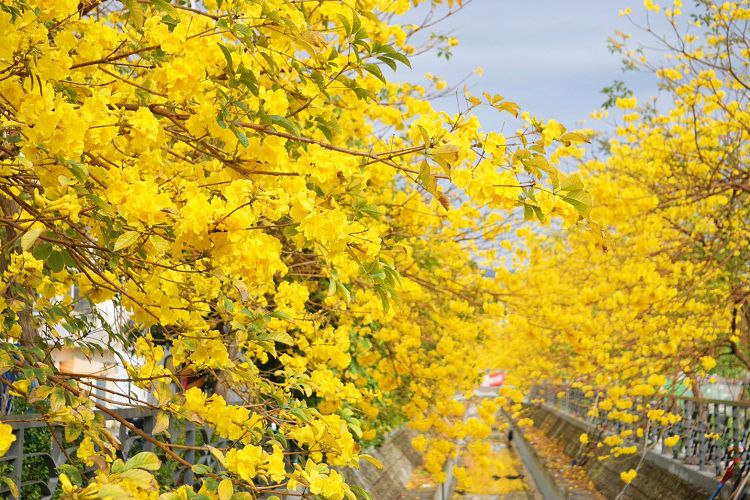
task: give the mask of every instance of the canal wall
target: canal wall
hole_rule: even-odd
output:
[[[648,451],[637,476],[624,493],[623,499],[642,500],[650,499],[673,500],[707,499],[719,482],[709,474],[683,464],[663,455]],[[541,429],[549,438],[559,440],[563,446],[566,454],[572,458],[576,456],[580,447],[579,437],[582,433],[593,434],[595,430],[588,424],[547,405],[527,406],[528,416],[533,419],[535,427]],[[608,498],[615,498],[623,488],[623,483],[620,479],[620,473],[637,467],[641,457],[641,453],[602,461],[592,457],[583,464],[590,478],[600,492]]]

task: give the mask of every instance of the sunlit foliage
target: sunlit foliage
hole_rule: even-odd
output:
[[[517,105],[498,96],[461,94],[462,110],[453,115],[434,110],[428,98],[440,89],[394,82],[393,71],[409,65],[413,37],[426,26],[403,25],[398,18],[417,1],[205,0],[201,2],[154,0],[3,0],[0,4],[0,205],[3,343],[0,349],[0,371],[15,375],[1,380],[52,424],[64,426],[67,440],[82,439],[77,458],[99,469],[91,484],[63,474],[61,482],[65,495],[156,498],[160,492],[151,474],[162,460],[190,467],[167,432],[170,421],[185,419],[210,427],[231,445],[213,452],[226,471],[192,467],[209,498],[241,498],[302,488],[328,499],[354,496],[335,467],[358,465],[361,449],[407,419],[422,435],[426,467],[440,479],[443,464],[462,437],[483,438],[498,408],[490,404],[477,417],[461,423],[465,407],[453,397],[476,386],[481,367],[472,360],[497,328],[506,292],[494,275],[506,275],[497,242],[521,218],[574,223],[589,215],[589,195],[578,178],[564,179],[555,166],[562,156],[579,156],[586,137],[554,123],[523,119],[517,134],[486,133],[471,112],[478,106],[491,106],[510,120],[520,112]],[[102,422],[111,395],[95,393],[97,375],[61,373],[49,361],[49,353],[66,346],[94,356],[101,348],[120,354],[128,365],[129,381],[151,394],[150,400],[133,401],[158,411],[154,436],[144,435],[158,450],[127,464],[115,459],[117,442]],[[80,302],[112,303],[128,322],[120,326],[100,313],[78,314]],[[460,0],[426,5],[445,14],[461,7]],[[183,377],[211,379],[214,383],[182,389]],[[163,498],[191,497],[185,486]]]
[[[699,2],[692,15],[683,14],[679,0],[668,6],[645,1],[646,11],[623,11],[660,43],[665,52],[630,48],[629,35],[617,34],[610,46],[624,57],[627,67],[651,70],[658,76],[663,93],[655,105],[625,92],[612,98],[613,116],[619,117],[615,131],[595,158],[581,163],[578,170],[596,200],[590,216],[602,231],[526,232],[525,271],[498,276],[507,284],[511,300],[498,349],[511,371],[512,384],[528,387],[541,381],[564,389],[579,388],[592,399],[591,415],[635,426],[640,435],[607,436],[604,443],[613,454],[634,453],[639,449],[622,444],[629,439],[643,445],[648,427],[665,432],[680,419],[650,405],[659,397],[691,388],[696,397],[719,363],[728,375],[750,368],[748,354],[750,307],[750,184],[749,43],[747,32],[750,10],[745,2]],[[670,32],[661,34],[652,27],[662,22]],[[680,437],[670,436],[665,446],[677,446]],[[625,483],[633,479],[634,471],[623,476]]]

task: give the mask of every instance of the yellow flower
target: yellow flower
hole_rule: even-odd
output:
[[[16,439],[11,426],[0,422],[0,456],[4,456],[8,451],[12,444]]]
[[[76,452],[77,457],[81,459],[86,465],[91,466],[93,465],[92,457],[96,455],[93,441],[87,436],[81,441],[81,442]]]
[[[664,445],[668,447],[673,447],[679,442],[680,438],[678,435],[674,435],[664,439]]]
[[[584,445],[589,443],[589,438],[587,434],[585,433],[584,433],[579,436],[579,440],[581,444],[585,444]]]
[[[699,359],[703,368],[707,372],[711,370],[715,367],[717,363],[715,359],[711,356],[704,356]]]
[[[653,0],[644,0],[644,6],[647,10],[652,11],[658,13],[660,9],[660,6],[652,1]]]
[[[635,386],[630,390],[631,395],[636,396],[644,396],[646,397],[651,396],[656,393],[656,389],[652,386],[648,384],[639,384]]]
[[[623,482],[627,484],[631,483],[636,476],[637,476],[637,472],[633,469],[629,469],[628,471],[620,473],[620,477]]]
[[[184,392],[185,398],[184,408],[190,411],[196,412],[200,413],[201,411],[205,410],[206,400],[206,396],[198,387],[192,387]]]
[[[273,446],[273,450],[272,454],[268,456],[267,462],[265,466],[267,472],[273,481],[281,482],[286,475],[283,450],[278,446]]]
[[[619,436],[615,435],[611,436],[608,436],[603,440],[604,444],[611,447],[619,445],[623,443],[623,439]]]
[[[226,460],[227,468],[237,473],[243,479],[247,481],[252,481],[255,477],[257,473],[257,469],[260,465],[263,459],[263,451],[260,446],[249,445],[239,450],[235,449],[230,450],[226,456]],[[276,473],[276,467],[272,465],[271,468]]]
[[[626,109],[635,109],[637,105],[637,99],[634,97],[628,97],[626,98],[617,98],[615,102],[616,106],[621,109],[625,110]]]
[[[427,447],[427,441],[424,435],[421,434],[412,439],[411,444],[414,449],[419,452],[423,452]]]
[[[648,384],[652,386],[657,388],[662,386],[665,385],[667,380],[665,376],[656,374],[655,374],[648,376]]]

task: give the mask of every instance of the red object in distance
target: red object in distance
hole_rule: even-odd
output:
[[[500,387],[504,382],[505,376],[506,376],[505,372],[501,371],[491,372],[487,377],[483,385],[490,387]]]

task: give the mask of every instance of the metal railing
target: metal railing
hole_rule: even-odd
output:
[[[720,475],[734,457],[740,456],[742,463],[747,463],[750,446],[750,401],[733,401],[674,396],[656,396],[649,398],[637,398],[634,404],[650,405],[649,409],[660,410],[680,417],[679,421],[673,424],[666,433],[663,426],[647,425],[646,409],[637,413],[642,415],[637,421],[629,424],[607,418],[607,411],[600,410],[599,416],[593,416],[588,412],[604,397],[595,395],[588,397],[579,389],[564,389],[552,387],[537,387],[532,392],[532,401],[542,399],[549,405],[592,426],[597,434],[592,439],[632,429],[632,444],[643,445],[644,439],[649,449],[668,456],[684,464],[715,475]],[[664,445],[664,439],[672,435],[680,435],[680,441],[671,448]],[[648,429],[648,434],[641,438],[636,438],[637,428]]]
[[[54,498],[59,479],[59,468],[75,455],[77,444],[66,444],[62,427],[50,425],[43,420],[39,414],[3,416],[2,421],[12,426],[16,438],[7,454],[0,458],[0,477],[11,477],[19,492],[36,490],[43,500]],[[191,464],[204,464],[219,469],[219,465],[213,455],[196,448],[200,445],[210,443],[218,447],[225,445],[225,440],[214,440],[210,430],[185,420],[171,420],[169,431],[173,441],[185,446],[172,450]],[[154,451],[154,445],[108,415],[101,414],[107,421],[106,426],[118,439],[123,447],[118,452],[119,457],[125,460],[142,451]],[[148,409],[133,408],[129,409],[113,410],[116,414],[148,435],[152,434],[157,413]],[[175,485],[195,483],[192,469],[179,466],[175,461],[176,469],[170,473]],[[0,481],[0,498],[10,498],[10,489]],[[84,470],[84,475],[93,475],[94,468]]]

